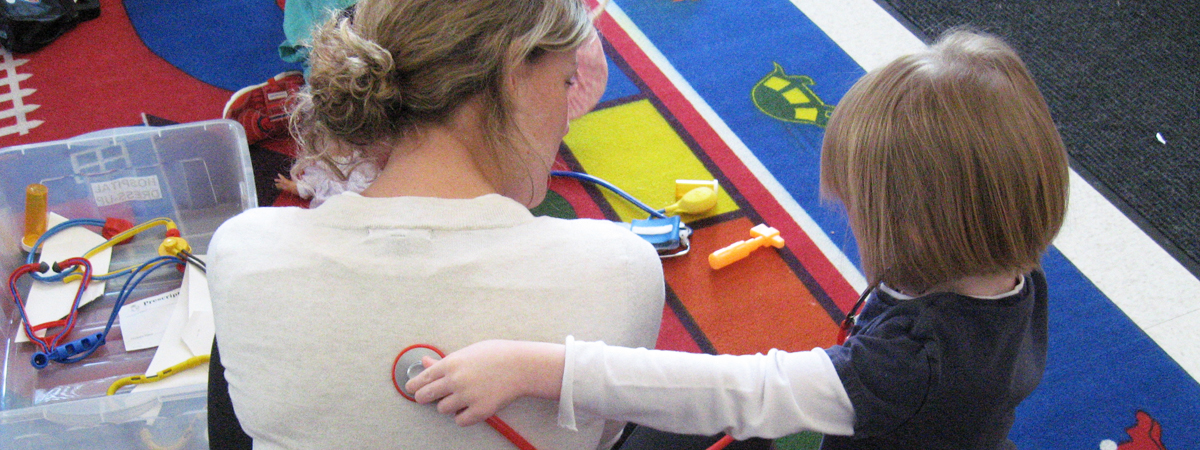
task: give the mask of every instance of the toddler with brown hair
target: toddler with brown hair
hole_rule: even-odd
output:
[[[866,75],[852,87],[834,111],[825,134],[821,160],[822,193],[844,205],[862,257],[862,267],[871,287],[863,294],[863,306],[844,344],[795,353],[773,350],[764,355],[710,355],[628,348],[568,339],[562,344],[486,340],[453,353],[440,362],[424,361],[427,369],[406,384],[420,402],[433,402],[463,425],[479,422],[521,395],[560,400],[559,425],[570,428],[583,417],[598,417],[628,421],[671,432],[706,435],[724,431],[737,438],[775,438],[807,430],[826,434],[822,449],[1012,449],[1008,436],[1017,406],[1039,384],[1047,359],[1047,284],[1038,262],[1062,224],[1067,202],[1068,167],[1065,149],[1043,98],[1019,56],[1001,40],[984,34],[962,30],[949,33],[924,52],[902,57]]]

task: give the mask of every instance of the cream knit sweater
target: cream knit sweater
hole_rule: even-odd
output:
[[[210,242],[208,272],[218,340],[236,414],[258,449],[396,448],[401,449],[509,449],[512,445],[485,424],[462,429],[432,407],[409,402],[396,393],[391,377],[395,356],[410,344],[431,344],[448,353],[469,344],[491,338],[562,342],[567,335],[632,347],[654,347],[662,317],[664,287],[660,262],[650,244],[608,221],[534,218],[525,207],[499,194],[464,200],[407,197],[370,199],[349,193],[335,196],[317,209],[261,208],[247,211],[223,224]],[[581,420],[576,433],[556,426],[557,402],[523,398],[498,414],[540,450],[603,448],[620,424]]]

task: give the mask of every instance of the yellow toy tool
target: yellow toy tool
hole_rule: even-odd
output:
[[[736,242],[709,255],[709,263],[713,270],[720,269],[746,257],[754,250],[768,245],[778,248],[784,247],[785,243],[778,230],[770,227],[765,224],[760,224],[750,229],[751,239]]]
[[[677,179],[676,184],[676,196],[677,202],[667,207],[662,211],[669,215],[690,214],[694,215],[703,214],[716,207],[718,198],[719,184],[717,180],[689,180]]]
[[[665,213],[669,215],[688,214],[701,214],[710,210],[716,206],[717,202],[717,196],[715,191],[708,187],[699,187],[686,193],[675,203],[665,208]]]

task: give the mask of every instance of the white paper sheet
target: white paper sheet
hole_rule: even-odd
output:
[[[182,295],[181,290],[177,289],[163,294],[129,303],[123,306],[118,312],[123,342],[127,352],[158,346],[166,330],[176,305],[180,300]]]
[[[186,289],[188,301],[188,319],[184,327],[181,338],[195,356],[210,353],[214,335],[214,326],[212,314],[212,306],[206,276],[204,272],[189,264],[188,268],[185,272],[182,290]],[[204,256],[196,255],[197,259],[204,260]]]
[[[182,338],[189,321],[192,286],[193,282],[204,278],[195,276],[194,272],[200,271],[189,263],[184,276],[185,283],[180,289],[182,294],[175,306],[162,339],[145,375],[150,376],[170,367],[183,362],[192,357],[211,353],[212,338],[202,346],[203,350],[194,354]],[[177,373],[160,381],[136,385],[134,392],[207,383],[208,363]],[[197,301],[211,304],[206,297]],[[210,319],[207,326],[210,330],[212,326]],[[209,306],[209,318],[211,319],[211,305]],[[203,292],[207,293],[206,280]]]

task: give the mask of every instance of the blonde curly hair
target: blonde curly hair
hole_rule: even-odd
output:
[[[312,34],[307,83],[292,106],[290,128],[298,146],[298,161],[293,176],[307,164],[360,151],[364,157],[382,166],[394,143],[420,132],[421,127],[443,124],[467,101],[478,98],[483,110],[481,125],[489,145],[474,157],[481,166],[499,168],[492,177],[510,177],[520,172],[522,139],[514,129],[511,94],[504,81],[519,63],[534,60],[549,51],[572,51],[593,35],[590,13],[581,0],[361,0],[350,13],[335,13]]]

